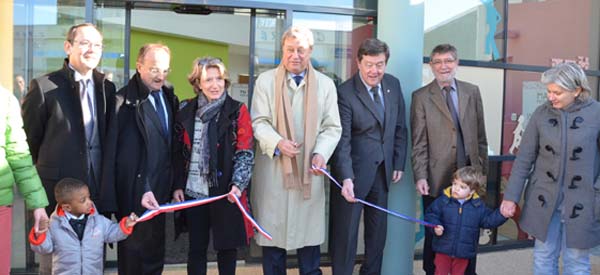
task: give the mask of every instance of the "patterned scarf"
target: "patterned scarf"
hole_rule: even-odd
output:
[[[226,91],[217,100],[210,102],[201,92],[197,99],[198,105],[195,117],[193,140],[188,176],[185,193],[189,196],[195,198],[204,198],[209,196],[209,188],[217,186],[218,182],[215,173],[211,173],[209,164],[210,154],[208,131],[209,124],[212,119],[217,116],[226,98]]]

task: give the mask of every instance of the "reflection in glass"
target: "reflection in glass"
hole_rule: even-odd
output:
[[[462,59],[489,61],[500,61],[503,57],[503,44],[502,25],[504,0],[473,0],[457,1],[429,0],[425,1],[424,22],[424,56],[428,56],[433,48],[438,44],[449,43],[456,46]]]
[[[84,2],[57,0],[59,1],[29,1],[14,1],[14,73],[25,76],[24,77],[27,84],[31,79],[62,68],[64,59],[66,55],[63,49],[63,45],[68,29],[73,25],[85,22],[85,13]]]
[[[313,65],[316,69],[329,76],[337,86],[357,72],[356,57],[357,48],[363,40],[374,36],[375,26],[371,18],[345,15],[337,15],[294,12],[293,24],[303,25],[309,27],[313,32],[315,39],[315,43],[311,59]]]
[[[300,4],[309,6],[313,5],[314,6],[318,6],[340,8],[348,8],[367,9],[371,9],[375,10],[377,7],[377,1],[363,0],[329,0],[325,1],[319,0],[307,0],[300,2],[296,0],[255,0],[262,2],[271,2],[279,4],[291,4],[295,5]],[[247,2],[252,2],[251,0]]]
[[[106,7],[100,6],[94,9],[97,27],[99,28],[103,35],[103,40],[104,48],[101,63],[98,69],[103,72],[108,79],[112,81],[119,88],[125,85],[126,81],[124,74],[125,51],[124,48],[125,26],[125,11],[124,7]],[[137,53],[137,51],[132,53]]]
[[[511,63],[544,66],[550,67],[554,63],[564,60],[569,60],[577,62],[591,70],[598,70],[599,37],[597,31],[599,24],[598,14],[600,10],[600,1],[588,0],[573,1],[569,0],[556,0],[554,1],[510,1],[509,5],[507,62]],[[576,14],[576,20],[561,20],[557,24],[557,18],[571,17]]]

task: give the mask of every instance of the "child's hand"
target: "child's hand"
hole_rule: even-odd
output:
[[[126,227],[132,227],[137,223],[138,217],[134,212],[132,212],[127,219],[125,223]]]
[[[442,225],[437,225],[434,229],[434,231],[437,236],[441,236],[443,234],[444,228]]]

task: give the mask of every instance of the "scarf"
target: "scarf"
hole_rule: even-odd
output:
[[[219,112],[226,98],[226,91],[216,101],[209,102],[205,95],[201,93],[197,98],[198,106],[195,116],[193,142],[192,146],[190,163],[185,193],[189,196],[195,198],[204,198],[209,196],[209,188],[216,187],[218,183],[215,173],[211,173],[209,164],[210,154],[208,131],[210,122]]]
[[[318,127],[317,114],[314,110],[317,110],[318,99],[317,95],[318,87],[314,67],[309,63],[305,77],[304,109],[303,113],[304,119],[304,158],[302,162],[305,168],[302,172],[295,157],[291,158],[283,155],[279,156],[282,168],[284,187],[288,189],[298,189],[302,190],[304,199],[310,199],[312,176],[309,171],[311,165],[312,151],[315,146]],[[277,68],[275,74],[275,102],[276,130],[284,139],[291,140],[295,140],[295,130],[293,124],[293,112],[289,96],[287,83],[288,81],[286,68],[281,63]]]

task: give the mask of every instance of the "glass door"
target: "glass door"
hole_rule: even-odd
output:
[[[195,97],[191,86],[187,80],[187,76],[191,71],[193,60],[198,57],[211,56],[221,58],[227,67],[232,84],[229,92],[232,97],[246,103],[249,103],[249,84],[253,78],[250,71],[260,67],[259,58],[266,57],[265,51],[259,51],[260,55],[256,55],[256,49],[264,49],[255,45],[254,26],[261,26],[275,22],[282,21],[285,13],[282,11],[214,6],[143,4],[134,3],[131,11],[130,40],[129,76],[135,74],[135,59],[137,51],[143,44],[151,42],[162,42],[171,48],[171,64],[172,72],[169,76],[169,81],[174,85],[176,93],[180,99]],[[265,50],[272,53],[273,49],[269,48]]]
[[[134,2],[130,6],[130,26],[124,27],[130,30],[124,40],[129,41],[129,70],[124,73],[132,76],[135,72],[135,65],[138,50],[143,44],[157,42],[167,45],[171,50],[171,72],[167,78],[174,86],[176,93],[181,100],[195,97],[192,87],[186,78],[191,71],[194,60],[199,57],[210,56],[222,59],[229,71],[231,86],[228,92],[233,98],[249,104],[251,85],[256,74],[278,64],[279,38],[286,12],[274,10],[196,5],[180,5]],[[188,240],[188,233],[183,233],[174,241],[173,213],[167,215],[167,235],[165,263],[183,263],[187,262]],[[208,261],[216,261],[216,251],[212,251],[212,245],[209,245]],[[238,258],[245,259],[248,251],[238,251]]]

